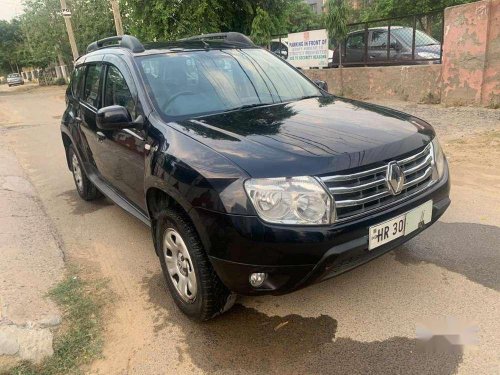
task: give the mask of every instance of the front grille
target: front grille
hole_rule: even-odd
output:
[[[434,182],[432,178],[433,170],[433,156],[432,145],[428,144],[422,151],[403,159],[397,161],[405,176],[405,183],[401,192],[395,196],[391,194],[386,182],[387,164],[371,169],[355,173],[320,177],[335,199],[337,214],[337,221],[349,219],[392,204],[416,194],[429,186]]]

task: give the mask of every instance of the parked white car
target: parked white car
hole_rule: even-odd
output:
[[[15,85],[24,85],[24,80],[22,77],[19,73],[12,73],[7,76],[7,83],[9,87]]]

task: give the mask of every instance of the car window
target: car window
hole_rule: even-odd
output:
[[[417,47],[433,45],[439,45],[440,42],[423,32],[419,30],[415,30],[415,46]],[[395,35],[407,45],[410,46],[412,45],[413,31],[411,28],[400,28],[398,29],[391,29],[391,34]]]
[[[370,49],[386,49],[387,47],[387,42],[388,32],[385,30],[382,30],[378,31],[372,31],[372,32],[369,45]],[[391,48],[393,48],[393,43],[395,43],[393,36],[392,37],[393,30],[391,30]]]
[[[244,106],[260,105],[299,99],[305,96],[321,96],[319,89],[304,77],[273,54],[260,49],[226,49],[216,50],[172,53],[140,57],[140,68],[150,91],[160,111],[168,116],[182,116],[231,110]]]
[[[133,119],[136,118],[135,102],[123,75],[120,72],[115,66],[110,65],[107,69],[104,92],[104,99],[103,106],[119,105],[127,108]]]
[[[83,101],[92,106],[97,108],[99,104],[99,87],[102,68],[102,65],[93,64],[87,66],[87,70],[83,97]]]
[[[348,37],[346,43],[346,48],[353,49],[363,49],[365,44],[364,41],[364,33],[357,33],[359,34],[355,34]]]
[[[85,69],[81,66],[76,68],[73,72],[71,79],[71,90],[73,97],[78,98],[80,97],[81,90],[81,86]]]

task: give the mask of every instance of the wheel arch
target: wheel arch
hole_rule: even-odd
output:
[[[156,254],[158,255],[160,250],[160,244],[156,243],[156,238],[155,234],[157,226],[157,219],[160,213],[166,208],[174,208],[181,212],[193,225],[205,249],[207,249],[208,236],[205,234],[195,210],[192,210],[190,205],[180,197],[175,197],[165,186],[149,186],[146,191],[146,203],[148,212],[150,219],[154,246]]]
[[[71,166],[68,154],[68,150],[70,145],[72,145],[72,141],[71,139],[66,133],[62,132],[61,134],[63,143],[65,150],[66,160],[68,168],[69,169],[71,169]]]

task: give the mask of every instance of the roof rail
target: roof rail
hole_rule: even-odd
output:
[[[230,43],[240,44],[242,45],[254,47],[255,45],[251,39],[247,36],[243,34],[236,32],[221,32],[223,33],[218,33],[204,34],[190,37],[186,38],[180,39],[180,41],[202,41],[217,40],[224,41]]]
[[[130,50],[134,53],[139,53],[145,51],[144,47],[140,41],[136,37],[128,35],[121,36],[115,36],[106,38],[93,42],[87,46],[86,54],[102,48],[111,47],[121,47],[126,48]],[[118,42],[118,44],[107,45],[113,42]]]

